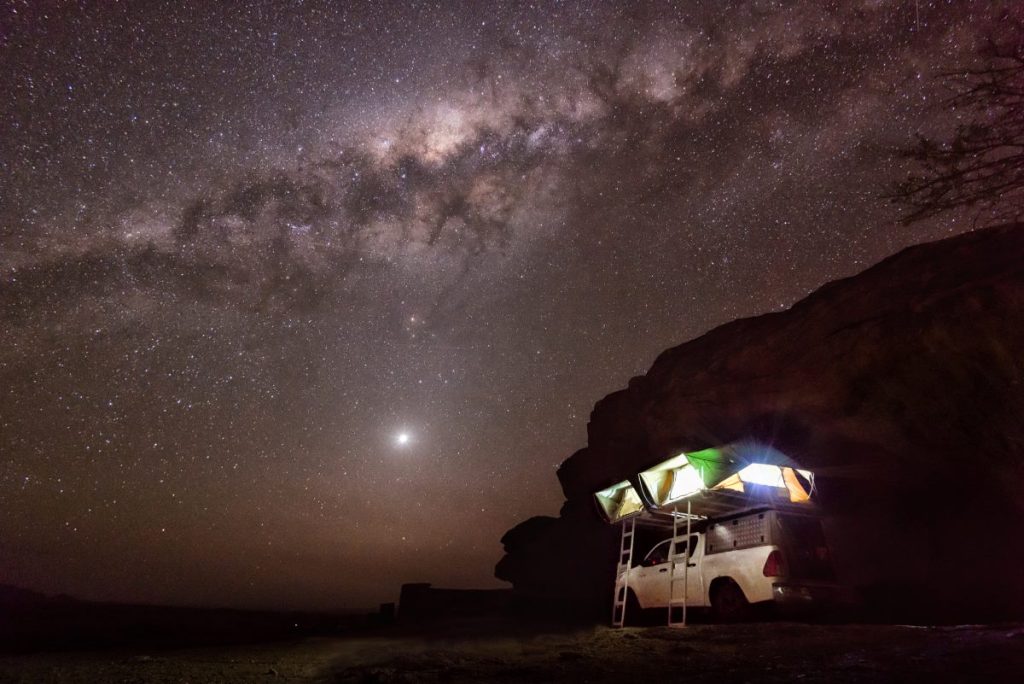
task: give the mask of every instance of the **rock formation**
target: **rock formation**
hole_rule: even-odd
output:
[[[841,578],[863,591],[868,604],[894,606],[923,617],[950,618],[1008,613],[1024,616],[1024,349],[1024,224],[981,230],[906,249],[853,277],[827,284],[785,311],[732,322],[661,354],[647,373],[595,404],[588,426],[588,445],[563,462],[557,473],[567,500],[559,518],[533,518],[505,535],[506,554],[495,571],[523,593],[573,599],[596,606],[609,601],[618,531],[599,521],[591,500],[592,493],[679,452],[750,438],[768,442],[815,473],[830,542]]]

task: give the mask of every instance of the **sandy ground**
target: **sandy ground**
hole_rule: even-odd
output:
[[[963,682],[967,681],[1020,682],[1024,672],[1024,625],[927,627],[769,623],[749,625],[699,625],[680,630],[662,627],[617,629],[601,628],[543,634],[489,629],[446,629],[447,636],[426,637],[392,631],[357,638],[317,639],[267,645],[148,653],[79,653],[37,654],[0,657],[0,682],[220,683],[289,681],[304,682],[530,682],[608,683],[674,681],[721,682]]]

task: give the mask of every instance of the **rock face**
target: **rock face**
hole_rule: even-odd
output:
[[[647,373],[597,403],[589,419],[587,447],[570,456],[557,472],[567,500],[559,517],[527,521],[505,535],[506,554],[495,571],[522,592],[571,598],[596,605],[609,602],[618,531],[600,522],[590,499],[593,492],[680,452],[751,438],[770,443],[818,475],[817,485],[840,578],[864,590],[866,600],[933,618],[1024,613],[1024,225],[1019,224],[978,231],[906,249],[856,276],[827,284],[786,311],[735,321],[661,354]]]

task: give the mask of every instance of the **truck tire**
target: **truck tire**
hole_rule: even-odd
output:
[[[743,621],[749,617],[750,605],[741,588],[732,580],[727,578],[717,583],[711,595],[712,618],[717,622],[731,623]]]

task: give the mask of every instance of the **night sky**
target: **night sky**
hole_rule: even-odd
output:
[[[968,61],[1001,12],[1000,3],[897,0],[612,3],[72,2],[0,2],[0,582],[94,599],[253,607],[362,608],[395,598],[404,580],[459,587],[500,586],[492,576],[504,530],[534,514],[556,515],[562,499],[554,468],[584,442],[592,403],[646,370],[660,351],[735,318],[783,309],[830,279],[851,275],[903,246],[969,228],[951,219],[906,227],[880,195],[905,170],[891,152],[919,131],[943,133],[957,121],[937,105],[946,94],[933,74]]]

